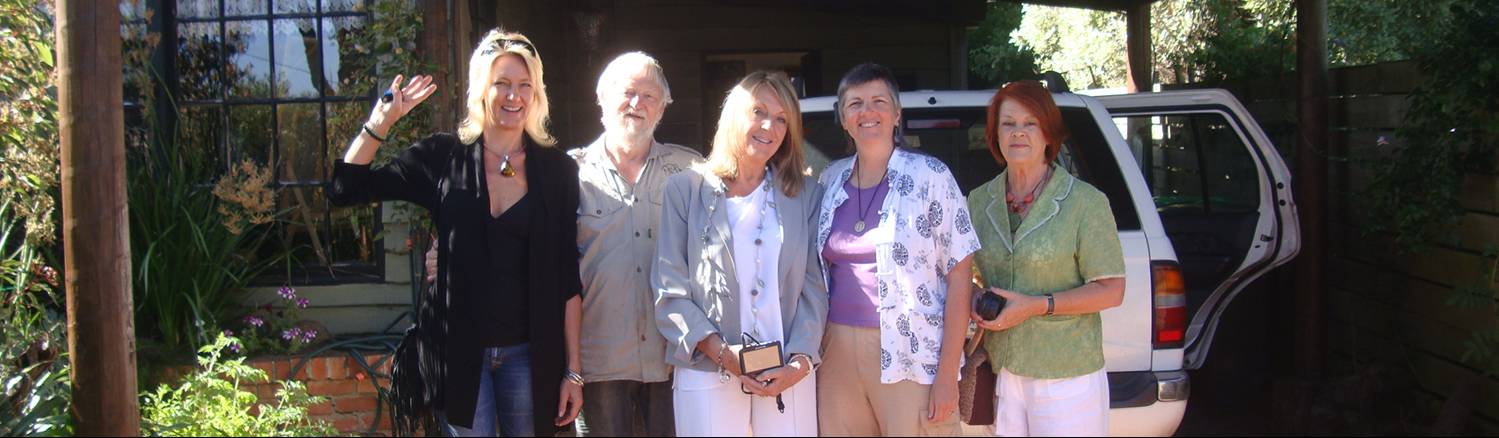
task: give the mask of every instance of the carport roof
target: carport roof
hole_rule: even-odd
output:
[[[1153,2],[1156,0],[1000,0],[1015,3],[1022,3],[1049,6],[1081,8],[1100,10],[1117,11],[1127,11],[1136,6]]]

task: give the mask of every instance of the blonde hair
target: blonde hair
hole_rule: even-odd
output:
[[[755,102],[754,93],[762,87],[768,87],[777,97],[787,113],[787,129],[785,138],[777,152],[770,158],[769,163],[774,169],[779,189],[788,196],[797,196],[804,183],[805,170],[803,147],[802,119],[798,101],[789,78],[783,72],[755,71],[744,78],[727,94],[712,142],[713,148],[701,169],[725,180],[732,180],[739,175],[739,162],[747,146],[746,132],[752,123],[751,118]]]
[[[529,73],[534,92],[523,128],[533,141],[543,146],[553,146],[557,141],[547,130],[549,119],[549,103],[543,78],[544,71],[541,59],[530,40],[520,33],[505,31],[497,28],[487,32],[470,57],[466,101],[466,117],[459,123],[458,132],[461,141],[466,144],[475,142],[482,134],[484,126],[489,122],[488,117],[486,94],[490,87],[490,76],[497,60],[506,55],[516,55],[522,59]]]

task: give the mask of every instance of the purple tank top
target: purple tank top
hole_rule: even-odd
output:
[[[879,209],[887,194],[888,184],[883,180],[873,187],[860,190],[856,189],[851,179],[841,187],[849,196],[834,212],[828,240],[821,253],[829,270],[829,287],[830,297],[829,322],[858,327],[879,328],[876,255],[874,240],[867,234],[879,224]],[[864,214],[865,229],[861,232],[855,232],[855,225],[860,219],[860,214]]]

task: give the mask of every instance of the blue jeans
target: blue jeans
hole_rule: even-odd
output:
[[[514,346],[485,349],[481,369],[480,386],[477,398],[472,428],[460,427],[443,422],[445,435],[454,437],[535,436],[531,380],[531,362],[528,343]]]

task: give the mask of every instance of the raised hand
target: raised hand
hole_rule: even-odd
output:
[[[387,92],[391,97],[388,102],[383,97],[376,102],[369,120],[371,127],[385,131],[398,120],[435,93],[437,89],[432,76],[428,75],[421,75],[414,77],[403,86],[404,77],[397,74]]]

